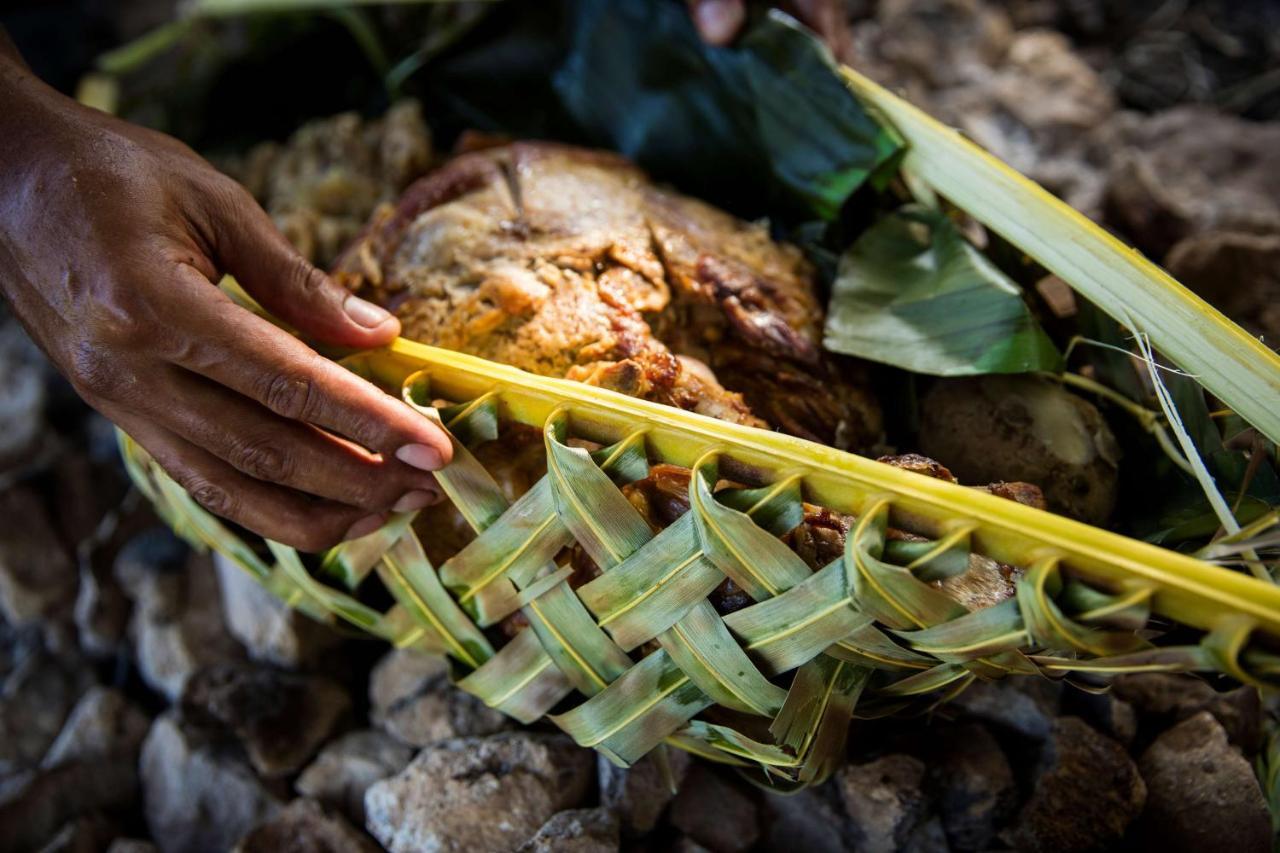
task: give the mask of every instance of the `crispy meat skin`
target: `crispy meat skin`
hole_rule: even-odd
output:
[[[568,377],[739,423],[768,426],[845,447],[866,447],[879,436],[881,415],[855,364],[836,365],[819,349],[822,309],[816,298],[814,271],[796,247],[772,241],[763,226],[742,222],[710,206],[654,185],[641,171],[617,155],[547,143],[516,143],[461,155],[409,188],[395,209],[384,208],[336,264],[335,273],[351,288],[397,311],[408,337],[511,364],[539,374]]]

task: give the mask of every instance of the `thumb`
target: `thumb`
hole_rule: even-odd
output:
[[[370,348],[387,344],[400,333],[400,324],[394,316],[382,308],[350,293],[309,262],[292,247],[248,193],[238,187],[234,203],[221,206],[210,232],[216,236],[214,250],[219,268],[234,276],[244,289],[274,315],[316,341],[355,348]]]
[[[708,44],[714,46],[723,46],[729,44],[735,37],[745,21],[746,12],[743,0],[687,0],[688,8],[700,37]]]

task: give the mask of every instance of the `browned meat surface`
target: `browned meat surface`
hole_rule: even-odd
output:
[[[462,155],[410,187],[395,209],[383,208],[362,237],[340,258],[335,271],[351,288],[397,311],[410,338],[511,364],[536,373],[571,378],[735,422],[772,427],[853,449],[874,443],[881,429],[878,406],[863,386],[857,366],[843,361],[839,372],[818,345],[823,312],[816,296],[814,271],[796,247],[772,241],[765,226],[740,221],[708,205],[654,185],[640,170],[616,155],[544,143],[517,143]]]

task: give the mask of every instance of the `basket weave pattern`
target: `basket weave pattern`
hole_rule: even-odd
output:
[[[763,770],[767,783],[787,789],[819,781],[837,765],[851,717],[930,707],[978,680],[1017,674],[1060,677],[1091,670],[1214,668],[1253,682],[1274,670],[1273,659],[1247,647],[1253,624],[1246,619],[1221,619],[1198,646],[1155,647],[1147,631],[1158,584],[1131,583],[1107,588],[1081,581],[1054,550],[1028,551],[1014,598],[972,613],[927,581],[963,573],[984,531],[963,517],[929,520],[899,508],[897,494],[850,490],[847,505],[832,508],[857,515],[842,556],[815,572],[779,538],[799,522],[819,471],[744,456],[731,438],[717,446],[713,421],[697,446],[672,455],[670,438],[654,442],[650,424],[607,429],[572,401],[520,405],[521,389],[506,383],[454,406],[432,407],[431,367],[406,375],[403,363],[390,371],[374,357],[357,356],[344,363],[376,381],[400,383],[405,401],[449,430],[455,458],[437,479],[477,536],[438,568],[429,562],[406,514],[395,515],[381,531],[331,550],[312,571],[294,550],[269,542],[273,565],[195,503],[126,435],[121,442],[133,478],[180,534],[222,552],[287,602],[320,619],[338,618],[396,645],[446,653],[454,660],[458,686],[522,722],[548,718],[579,742],[626,766],[664,742],[717,761]],[[498,436],[500,422],[542,429],[548,473],[513,504],[468,449]],[[651,464],[692,455],[688,512],[657,534],[620,489],[648,474]],[[601,575],[574,589],[556,558],[576,543],[600,569]],[[706,598],[728,576],[755,603],[722,616]],[[498,648],[491,628],[519,610],[530,626]],[[366,605],[372,584],[381,584],[396,604],[382,612]],[[925,542],[889,542],[889,524],[925,534]]]

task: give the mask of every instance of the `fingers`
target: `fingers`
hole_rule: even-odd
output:
[[[792,0],[787,6],[797,19],[814,31],[838,59],[846,59],[849,51],[852,36],[843,4],[834,0]]]
[[[209,512],[234,522],[266,538],[309,552],[322,551],[346,539],[358,538],[374,531],[386,520],[386,516],[333,501],[311,499],[301,493],[247,476],[211,454],[176,435],[139,418],[127,416],[115,418],[195,500]]]
[[[178,367],[167,365],[153,374],[148,399],[140,401],[134,412],[150,417],[155,423],[254,478],[375,512],[393,509],[404,511],[421,508],[439,499],[441,491],[432,475],[393,458],[384,459],[305,424],[277,416],[253,401]]]
[[[742,27],[746,17],[744,0],[688,0],[688,7],[696,28],[704,41],[713,46],[723,46],[730,43]]]
[[[387,459],[395,458],[412,467],[428,471],[443,467],[451,458],[451,444],[437,426],[395,398],[318,354],[289,334],[236,305],[188,267],[182,286],[171,288],[160,297],[167,303],[163,315],[177,318],[166,355],[170,361],[250,398],[283,418],[312,424],[347,438]]]
[[[235,276],[238,282],[272,314],[298,329],[307,336],[323,343],[358,348],[368,348],[386,345],[399,334],[400,324],[389,312],[346,291],[310,263],[292,247],[248,193],[229,180],[209,196],[208,231],[213,241],[212,250],[220,269]]]

